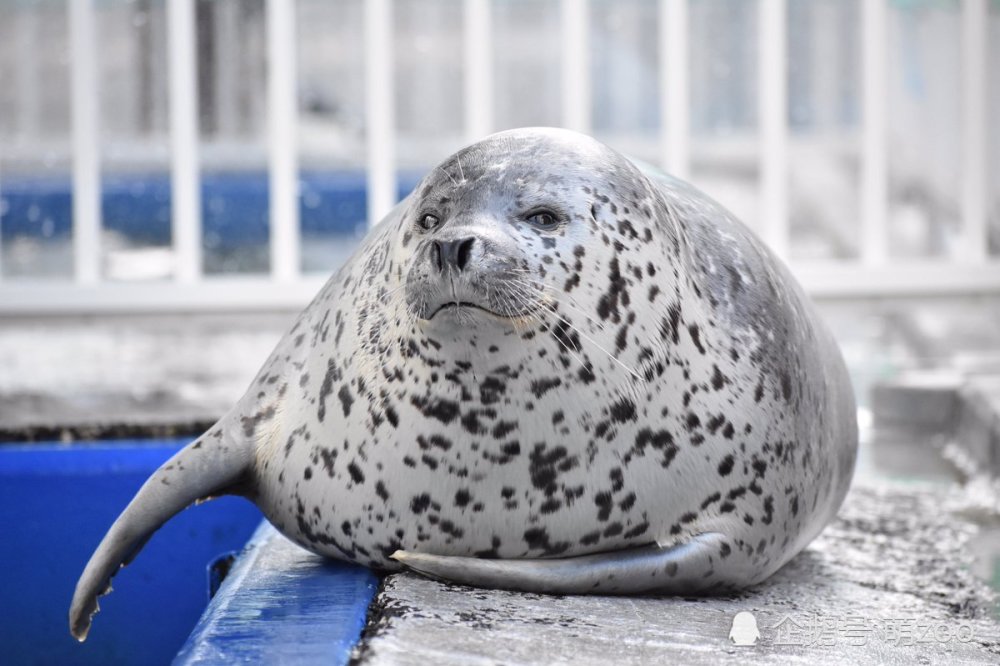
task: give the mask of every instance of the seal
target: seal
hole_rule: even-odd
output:
[[[765,580],[812,540],[837,511],[851,482],[857,446],[856,406],[845,366],[834,340],[787,269],[732,215],[683,181],[646,171],[592,138],[556,129],[520,129],[496,134],[465,148],[436,167],[367,237],[351,260],[330,279],[277,346],[243,398],[212,428],[153,473],[104,538],[81,575],[70,610],[70,631],[82,641],[111,578],[174,513],[201,499],[232,493],[251,499],[282,534],[315,553],[391,572],[407,567],[441,579],[481,586],[560,593],[706,593],[743,588]]]

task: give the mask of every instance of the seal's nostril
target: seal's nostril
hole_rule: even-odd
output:
[[[471,254],[471,250],[475,241],[474,238],[468,238],[457,241],[458,246],[457,253],[457,266],[459,270],[463,270],[467,264]]]
[[[461,272],[466,266],[471,256],[471,252],[475,239],[471,237],[452,240],[434,240],[432,251],[434,255],[433,259],[438,269],[442,271],[448,268]]]
[[[443,271],[444,267],[442,259],[443,254],[440,242],[436,241],[431,243],[430,251],[432,263],[436,266],[439,271]]]

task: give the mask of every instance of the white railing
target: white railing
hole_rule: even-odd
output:
[[[268,90],[270,162],[271,224],[272,233],[270,241],[272,276],[278,283],[292,283],[298,278],[300,262],[297,147],[298,139],[296,130],[297,103],[294,3],[285,0],[267,0],[267,34],[269,69]]]
[[[887,260],[888,178],[886,99],[884,92],[887,87],[885,42],[887,25],[885,2],[862,2],[862,105],[861,198],[862,259],[867,270],[884,264]]]
[[[101,187],[99,161],[98,101],[96,68],[97,50],[94,27],[95,22],[93,0],[71,0],[69,4],[70,48],[73,63],[71,101],[72,114],[73,194],[74,274],[77,285],[88,286],[96,284],[100,278],[100,229],[101,225],[100,196]]]
[[[198,102],[195,24],[195,0],[171,0],[167,4],[168,71],[170,111],[172,213],[171,218],[172,237],[175,256],[175,280],[182,285],[194,285],[202,279],[200,169],[198,154]],[[71,6],[77,0],[69,0]]]
[[[965,0],[962,25],[963,88],[962,122],[963,170],[962,216],[964,227],[964,253],[971,261],[982,262],[986,259],[987,207],[987,130],[988,48],[987,32],[989,28],[987,0]]]
[[[0,282],[0,313],[47,313],[106,311],[296,308],[307,302],[324,278],[301,275],[298,214],[295,1],[267,0],[268,91],[271,252],[271,275],[252,278],[202,276],[194,0],[167,0],[173,230],[174,280],[166,283],[102,283],[100,272],[100,188],[94,0],[68,0],[71,38],[73,151],[74,277],[73,283]],[[1000,264],[986,252],[987,168],[987,0],[962,0],[963,246],[960,259],[894,260],[888,254],[888,200],[886,75],[887,11],[885,2],[866,0],[861,3],[862,115],[861,146],[861,258],[854,261],[791,263],[808,291],[819,297],[850,297],[1000,292]],[[760,151],[761,234],[781,256],[789,256],[789,178],[786,62],[787,0],[760,0],[758,43],[759,55]],[[366,0],[364,19],[368,196],[370,224],[380,219],[396,201],[393,65],[393,0]],[[684,178],[689,173],[688,0],[660,0],[658,33],[660,41],[661,161],[665,169]],[[490,0],[464,0],[465,133],[471,140],[494,130]],[[586,132],[590,127],[589,7],[587,0],[561,0],[563,125]]]
[[[365,70],[366,92],[366,136],[368,147],[368,226],[373,226],[389,212],[396,200],[396,188],[394,127],[393,62],[392,6],[390,0],[366,0],[365,5]]]

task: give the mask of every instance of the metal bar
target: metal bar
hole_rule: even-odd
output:
[[[759,225],[765,239],[779,257],[787,258],[789,254],[788,162],[787,83],[787,11],[786,0],[760,0],[758,47],[760,55],[759,74],[759,92],[760,140],[759,152],[761,200]]]
[[[953,260],[907,261],[899,260],[873,265],[863,261],[826,263],[813,261],[800,263],[791,262],[791,269],[808,293],[817,298],[864,298],[921,297],[982,294],[996,294],[1000,288],[1000,262],[996,261],[957,267]]]
[[[71,82],[73,174],[73,194],[72,198],[73,220],[74,270],[76,282],[83,284],[96,283],[100,278],[100,242],[101,220],[98,105],[99,95],[96,68],[97,49],[93,0],[69,0],[70,47],[72,56]]]
[[[491,11],[490,0],[464,0],[464,53],[465,59],[464,76],[465,131],[468,142],[475,141],[490,133],[493,127],[493,85]]]
[[[270,160],[269,169],[271,239],[270,243],[272,276],[277,280],[284,282],[294,280],[300,269],[300,237],[298,179],[298,131],[296,69],[295,0],[267,0],[267,35],[269,59],[268,82]]]
[[[989,13],[986,0],[964,0],[962,8],[962,61],[963,66],[962,83],[962,177],[963,181],[962,206],[964,246],[960,259],[976,262],[985,261],[987,254],[987,212],[988,130],[987,126],[988,48]]]
[[[660,62],[661,166],[670,173],[680,178],[688,178],[690,170],[689,125],[689,86],[688,77],[689,57],[687,36],[689,32],[688,0],[659,0],[659,52]]]
[[[266,276],[241,278],[214,276],[197,283],[153,282],[108,282],[91,285],[65,285],[49,281],[18,281],[16,286],[9,283],[0,285],[0,315],[73,314],[168,312],[220,312],[285,310],[291,312],[301,310],[322,287],[326,277],[305,278],[289,283],[280,283]]]
[[[395,170],[395,122],[394,118],[392,12],[391,0],[366,0],[365,5],[365,71],[368,198],[368,223],[370,227],[378,223],[394,206],[396,199],[397,182]]]
[[[588,44],[589,40],[589,23],[588,0],[561,0],[562,48],[562,59],[561,63],[562,79],[563,124],[566,128],[585,133],[590,132],[591,116],[590,65]]]
[[[886,126],[886,46],[887,40],[885,0],[867,0],[862,3],[862,117],[863,121],[861,155],[861,240],[862,258],[867,264],[878,265],[887,260],[888,224],[888,180]]]
[[[167,0],[167,26],[170,110],[171,188],[173,248],[176,258],[175,275],[178,282],[190,284],[199,280],[202,267],[200,172],[198,160],[198,133],[195,22],[194,0]]]

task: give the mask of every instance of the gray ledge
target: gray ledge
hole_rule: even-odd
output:
[[[945,490],[907,488],[897,489],[854,488],[838,517],[810,547],[766,583],[738,596],[701,599],[664,598],[562,597],[484,590],[444,584],[406,573],[388,577],[375,601],[368,631],[354,654],[357,664],[536,664],[721,663],[842,664],[1000,663],[1000,634],[995,597],[988,587],[969,572],[968,541],[976,529],[944,512]],[[755,616],[761,638],[753,646],[737,647],[728,639],[735,613],[747,610]]]

